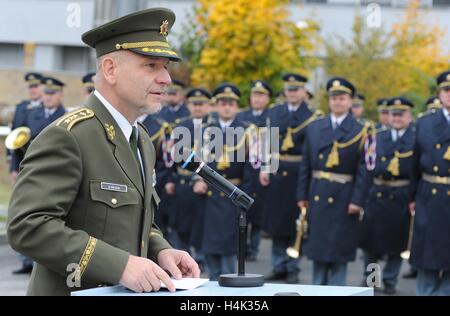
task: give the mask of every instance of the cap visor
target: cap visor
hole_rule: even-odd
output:
[[[329,91],[328,94],[330,96],[334,96],[338,95],[347,94],[351,96],[351,94],[345,91],[340,90],[336,90],[334,91]]]
[[[133,49],[128,49],[131,51],[138,54],[147,56],[156,57],[160,57],[167,58],[172,61],[181,61],[181,59],[176,53],[176,52],[170,49],[164,48],[166,49],[145,48],[135,48]]]

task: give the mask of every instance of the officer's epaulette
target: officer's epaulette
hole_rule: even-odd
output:
[[[434,114],[438,112],[438,110],[436,109],[429,109],[424,112],[418,114],[418,118],[421,118],[427,116],[431,114]]]
[[[41,106],[43,105],[41,103],[36,105],[35,105],[31,103],[29,103],[26,108],[28,109],[26,110],[29,110],[40,107]]]
[[[389,129],[384,127],[385,128],[380,128],[376,129],[376,132],[377,134],[382,132],[389,131]]]
[[[189,115],[181,118],[179,118],[175,120],[173,125],[175,126],[183,122],[192,118],[192,117],[193,116]]]
[[[284,103],[273,103],[269,108],[271,109],[269,110],[274,110],[279,108],[284,105],[286,104]]]
[[[325,117],[325,113],[321,110],[320,109],[316,109],[312,108],[313,112],[316,116],[316,119],[324,118]]]
[[[274,103],[269,104],[268,109],[271,109],[276,106],[280,105],[280,103],[276,102],[272,102]]]
[[[94,111],[90,109],[86,108],[83,108],[70,112],[64,115],[56,124],[56,126],[60,126],[67,129],[69,132],[72,128],[72,127],[80,122],[91,118],[94,117]]]

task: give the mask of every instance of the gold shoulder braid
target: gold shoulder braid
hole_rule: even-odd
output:
[[[394,176],[399,176],[400,160],[399,159],[411,157],[413,155],[413,151],[409,151],[404,153],[401,153],[397,151],[395,151],[394,156],[391,160],[388,166],[387,170]]]
[[[71,130],[74,125],[80,122],[88,119],[94,117],[94,112],[90,109],[86,108],[82,108],[75,111],[69,113],[65,115],[57,122],[56,126],[60,126],[64,127],[69,131]]]
[[[152,142],[159,138],[162,138],[164,134],[172,134],[173,129],[171,124],[165,121],[164,121],[157,119],[157,121],[161,126],[161,127],[154,135],[150,136],[150,138]]]
[[[328,168],[332,168],[336,166],[339,166],[340,161],[339,160],[339,153],[338,149],[341,149],[346,148],[352,145],[361,140],[360,146],[362,146],[365,139],[368,134],[370,128],[372,130],[370,122],[366,122],[364,126],[358,134],[354,137],[348,141],[343,143],[340,143],[336,141],[333,142],[333,146],[329,154],[327,159],[326,166]]]
[[[223,148],[223,152],[218,162],[217,167],[218,170],[222,170],[226,169],[230,167],[229,156],[228,158],[228,153],[234,152],[238,150],[245,144],[247,139],[250,137],[250,133],[254,130],[258,131],[258,127],[254,124],[250,124],[250,125],[245,131],[245,135],[241,138],[236,146],[229,146],[225,144]]]
[[[321,117],[321,112],[315,111],[312,115],[312,116],[296,127],[295,128],[289,127],[288,126],[287,131],[281,147],[281,151],[286,151],[294,147],[294,143],[293,140],[292,135],[299,132],[303,129],[313,121]]]

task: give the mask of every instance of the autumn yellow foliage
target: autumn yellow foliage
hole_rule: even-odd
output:
[[[425,12],[421,9],[417,0],[411,0],[402,15],[398,15],[398,22],[392,25],[391,30],[385,30],[381,28],[367,28],[361,15],[356,15],[353,28],[353,38],[349,40],[340,38],[337,43],[326,43],[326,53],[325,70],[328,75],[340,75],[349,78],[356,86],[359,91],[366,96],[366,103],[365,110],[368,118],[376,118],[376,99],[404,95],[411,99],[416,104],[415,113],[421,112],[424,108],[424,101],[434,92],[435,80],[436,75],[449,68],[450,56],[443,48],[445,31],[436,24],[426,23],[424,17]],[[322,93],[322,107],[326,108],[326,99]]]
[[[310,69],[317,65],[317,60],[313,53],[318,41],[317,26],[313,21],[309,20],[304,27],[299,27],[289,19],[289,14],[286,6],[290,2],[286,0],[260,0],[256,1],[240,0],[198,0],[195,17],[196,37],[203,40],[198,61],[192,71],[191,79],[193,85],[205,86],[211,89],[220,82],[227,81],[239,85],[246,95],[250,81],[258,79],[264,79],[268,81],[276,88],[281,88],[281,74],[290,71],[297,72],[307,75]]]

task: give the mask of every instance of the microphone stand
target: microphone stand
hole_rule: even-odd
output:
[[[233,202],[239,209],[238,226],[239,231],[238,240],[238,274],[224,274],[220,275],[219,281],[219,285],[225,287],[258,287],[264,285],[264,276],[259,274],[249,274],[245,272],[246,243],[247,235],[247,214],[248,208],[252,205],[244,205],[238,202],[240,195],[232,193],[229,197]]]

